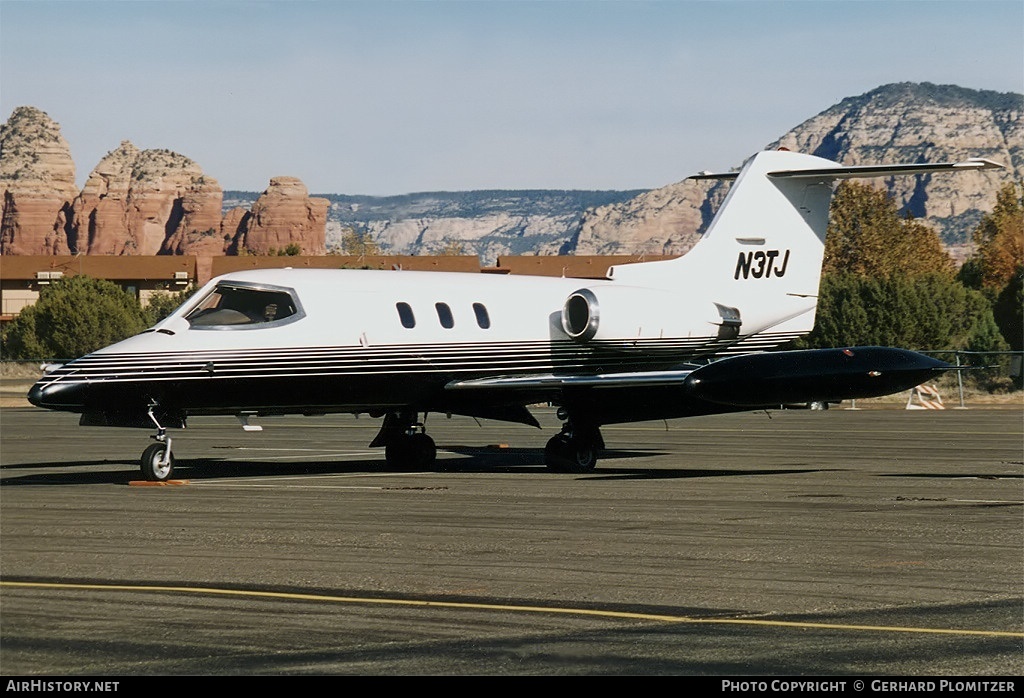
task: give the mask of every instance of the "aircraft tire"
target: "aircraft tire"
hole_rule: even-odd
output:
[[[415,469],[428,469],[434,466],[436,459],[436,445],[433,439],[428,435],[424,433],[417,433],[410,437],[410,448],[412,467]]]
[[[408,463],[408,446],[406,437],[402,437],[390,442],[385,445],[385,458],[387,463],[390,468],[398,470],[405,469]]]
[[[154,443],[147,447],[143,453],[140,463],[143,476],[148,481],[162,482],[170,479],[173,473],[174,467],[174,457],[172,453],[166,465],[162,465],[161,462],[167,449],[167,445],[163,443]]]
[[[591,471],[596,467],[598,450],[596,445],[593,441],[568,436],[564,434],[558,434],[548,441],[545,448],[545,463],[548,468],[555,472],[584,473]]]
[[[598,447],[591,441],[583,439],[573,438],[569,440],[567,455],[568,455],[566,471],[572,473],[583,473],[590,472],[596,468]]]
[[[568,443],[569,439],[563,434],[559,434],[549,439],[544,450],[544,459],[546,467],[553,472],[566,472],[568,467]]]
[[[436,446],[434,440],[428,435],[424,433],[418,433],[411,436],[404,435],[388,443],[385,447],[385,459],[390,467],[399,470],[411,470],[432,468],[436,459]]]

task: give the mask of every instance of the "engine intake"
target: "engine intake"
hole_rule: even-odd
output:
[[[600,315],[600,308],[597,298],[593,292],[585,288],[573,292],[567,299],[562,310],[561,319],[563,330],[573,339],[580,342],[587,342],[595,336],[599,327]]]
[[[742,323],[739,309],[716,303],[689,303],[677,294],[659,289],[605,285],[601,287],[582,287],[570,293],[564,302],[560,315],[561,330],[572,340],[581,344],[605,341],[619,342],[619,350],[637,349],[642,350],[649,346],[648,342],[681,338],[733,340],[738,337]],[[636,343],[627,346],[623,342]]]

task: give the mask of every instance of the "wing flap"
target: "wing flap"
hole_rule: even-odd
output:
[[[576,387],[617,388],[636,386],[679,385],[698,367],[694,366],[683,369],[656,371],[612,373],[587,375],[538,374],[528,375],[493,377],[453,381],[444,386],[448,390],[504,389],[511,390],[528,390]]]

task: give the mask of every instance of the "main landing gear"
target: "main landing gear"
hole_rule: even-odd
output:
[[[436,460],[436,446],[434,440],[426,434],[424,424],[418,420],[418,413],[406,411],[397,413],[387,413],[379,432],[369,447],[384,446],[386,461],[389,467],[399,470],[419,470],[433,468]]]
[[[149,481],[163,482],[170,479],[174,470],[174,457],[171,449],[172,441],[153,413],[152,405],[146,413],[157,428],[157,434],[151,437],[157,442],[144,449],[140,463],[143,477]]]
[[[547,442],[544,453],[546,466],[551,470],[556,472],[585,473],[593,470],[596,466],[599,450],[605,446],[598,427],[589,427],[576,424],[567,419],[563,425],[561,432]],[[561,409],[559,417],[564,414]]]
[[[421,470],[435,468],[436,446],[434,440],[426,434],[424,424],[418,420],[418,412],[410,411],[387,413],[377,435],[369,447],[384,447],[386,460],[389,467],[398,470]],[[598,427],[579,421],[569,420],[567,411],[561,409],[558,415],[564,422],[561,432],[548,441],[544,451],[545,465],[554,472],[585,473],[593,470],[597,463],[599,451],[604,448],[603,438]]]

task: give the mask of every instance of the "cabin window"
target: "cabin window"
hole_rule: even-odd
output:
[[[404,302],[397,302],[396,306],[402,326],[406,328],[411,328],[415,327],[415,318],[411,306]]]
[[[451,329],[454,325],[454,319],[450,307],[444,303],[436,303],[435,306],[440,323],[445,329]]]
[[[472,305],[476,318],[478,326],[482,329],[488,329],[490,326],[490,321],[488,312],[485,306],[480,303],[473,303]]]
[[[193,328],[209,328],[262,327],[287,323],[301,318],[303,313],[291,289],[246,284],[242,282],[225,282],[219,284],[184,316]]]

